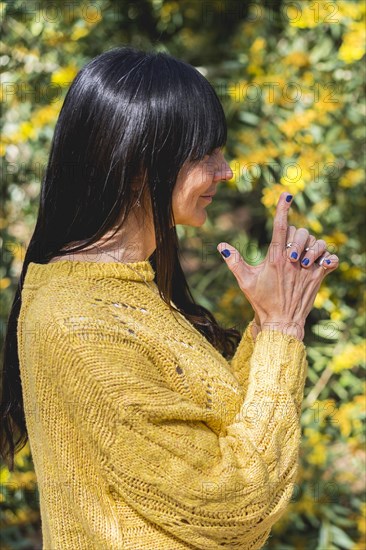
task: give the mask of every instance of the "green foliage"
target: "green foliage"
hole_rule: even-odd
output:
[[[35,220],[41,179],[47,160],[53,129],[67,88],[80,67],[92,57],[110,47],[123,44],[166,51],[197,66],[216,89],[227,115],[229,134],[226,153],[234,173],[232,181],[219,185],[219,192],[208,210],[208,219],[201,228],[177,226],[183,250],[182,261],[196,299],[211,310],[222,324],[243,329],[254,314],[215,247],[223,240],[232,243],[253,266],[265,257],[271,234],[274,211],[279,194],[286,189],[294,195],[289,224],[307,228],[315,237],[325,239],[329,251],[338,255],[341,266],[324,281],[307,321],[305,341],[310,364],[303,405],[299,476],[287,512],[275,526],[265,548],[318,550],[345,549],[361,550],[366,547],[364,470],[365,464],[365,383],[364,286],[365,278],[364,183],[365,97],[362,93],[365,76],[365,3],[353,1],[325,2],[206,2],[149,0],[134,2],[101,0],[97,3],[52,3],[52,10],[46,2],[28,3],[17,1],[1,4],[6,41],[0,59],[3,81],[3,135],[0,151],[3,161],[2,195],[4,208],[1,219],[3,258],[0,275],[1,329],[5,333],[8,313]],[[33,548],[31,529],[39,517],[38,500],[19,498],[19,489],[36,482],[28,444],[16,459],[16,472],[10,474],[1,468],[3,524],[3,546],[10,548]]]

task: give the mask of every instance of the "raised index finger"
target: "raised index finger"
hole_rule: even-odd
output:
[[[279,246],[282,250],[286,244],[286,240],[288,225],[288,212],[291,204],[292,196],[287,192],[283,192],[280,196],[277,204],[275,217],[274,218],[273,230],[271,243],[272,247],[274,245]]]

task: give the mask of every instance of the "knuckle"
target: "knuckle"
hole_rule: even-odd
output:
[[[282,231],[287,231],[287,225],[286,221],[281,218],[274,221],[274,224],[277,230]]]
[[[325,241],[320,241],[322,240],[318,241],[317,241],[312,245],[311,250],[315,255],[322,254],[324,253],[326,249],[326,245]]]
[[[302,234],[307,236],[308,238],[309,234],[309,231],[305,228],[299,228],[299,230],[298,231],[302,233]]]
[[[314,246],[316,243],[316,238],[314,236],[310,235],[309,235],[308,239],[309,245],[308,244],[309,248],[315,247]]]
[[[310,245],[309,250],[305,251],[305,255],[310,258],[313,259],[316,255],[316,248],[315,250],[313,246],[311,246]]]

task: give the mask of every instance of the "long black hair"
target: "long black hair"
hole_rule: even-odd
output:
[[[14,470],[14,454],[24,447],[28,439],[25,422],[17,346],[17,321],[21,306],[21,291],[29,262],[45,264],[53,257],[77,252],[96,242],[113,227],[120,228],[137,199],[131,183],[137,179],[151,201],[157,248],[149,259],[156,272],[156,282],[162,299],[172,308],[172,300],[181,313],[227,358],[232,356],[241,336],[237,329],[220,327],[211,312],[196,303],[190,291],[179,260],[179,249],[172,208],[172,194],[180,169],[186,161],[198,161],[226,143],[227,127],[222,105],[209,81],[194,67],[165,53],[148,52],[125,46],[111,49],[95,57],[78,72],[67,93],[56,124],[47,167],[42,182],[38,215],[34,232],[27,248],[18,286],[10,313],[4,345],[4,360],[2,374],[0,452],[10,471]],[[70,249],[70,242],[79,244]]]

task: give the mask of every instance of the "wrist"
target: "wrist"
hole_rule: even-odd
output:
[[[251,331],[253,339],[254,343],[255,342],[258,335],[261,331],[261,328],[260,323],[258,323],[256,319],[255,317],[252,321],[251,327]]]
[[[296,338],[299,340],[303,340],[305,333],[305,320],[299,320],[296,321],[292,320],[280,320],[270,319],[266,318],[261,324],[261,330],[275,330]]]

